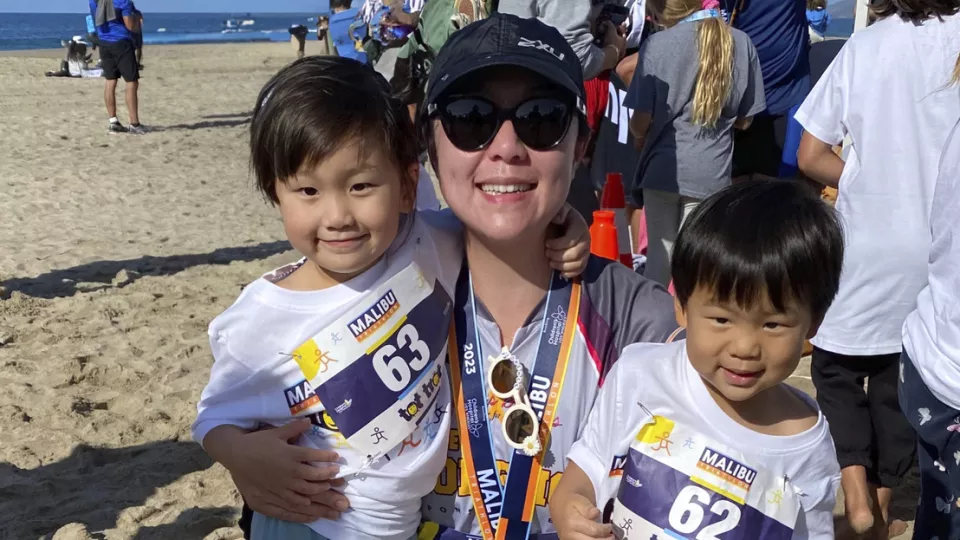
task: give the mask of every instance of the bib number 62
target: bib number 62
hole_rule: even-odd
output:
[[[406,324],[397,332],[397,348],[389,344],[385,344],[377,350],[373,357],[373,367],[387,388],[395,392],[401,392],[409,385],[413,373],[422,371],[432,357],[427,343],[421,340],[414,325]],[[400,355],[400,350],[405,348],[409,350],[410,355]]]
[[[739,523],[741,516],[740,508],[732,502],[723,498],[711,504],[711,493],[698,486],[687,486],[680,491],[670,511],[668,519],[671,528],[682,534],[691,534],[699,530],[694,540],[720,540],[720,535],[735,529]],[[713,523],[701,529],[705,517],[705,508],[709,508],[710,512],[723,518],[720,522]]]

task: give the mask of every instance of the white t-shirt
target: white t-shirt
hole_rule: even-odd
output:
[[[336,340],[345,344],[327,349],[327,355],[320,354],[334,369],[343,367],[336,358],[354,341],[367,345],[364,329],[388,328],[398,321],[380,322],[393,312],[379,309],[380,301],[367,295],[415,262],[436,294],[449,298],[448,311],[418,317],[419,322],[412,322],[422,341],[436,344],[427,356],[437,362],[441,372],[446,358],[446,336],[462,255],[460,227],[441,214],[420,213],[402,226],[397,240],[381,261],[363,274],[341,285],[318,291],[290,291],[275,284],[298,266],[294,264],[262,277],[246,287],[235,303],[213,321],[208,329],[214,360],[210,378],[198,404],[198,415],[192,429],[195,440],[201,441],[212,428],[225,424],[253,430],[261,425],[281,426],[298,417],[309,417],[314,425],[296,444],[321,449],[332,449],[340,455],[341,474],[349,478],[344,491],[352,507],[336,521],[318,520],[308,525],[324,537],[340,539],[408,539],[415,533],[420,520],[420,498],[433,490],[437,476],[444,466],[450,418],[450,395],[447,377],[441,378],[433,401],[421,401],[427,409],[417,429],[404,440],[383,440],[389,450],[381,461],[369,465],[366,454],[348,445],[331,416],[334,408],[339,415],[351,407],[359,413],[376,402],[360,389],[342,402],[323,404],[310,379],[290,353],[349,312],[359,308],[379,320],[362,328],[345,327]],[[420,379],[411,386],[413,396],[420,390]],[[412,311],[402,322],[414,319]]]
[[[960,115],[960,104],[948,84],[960,46],[960,14],[939,19],[933,18],[918,26],[892,15],[851,36],[795,115],[806,131],[826,143],[839,145],[847,135],[853,142],[840,179],[836,207],[843,219],[846,244],[843,270],[839,291],[813,343],[824,350],[847,355],[866,356],[896,353],[901,350],[901,328],[906,317],[915,307],[917,295],[926,282],[926,262],[930,246],[929,217],[940,154],[947,136]]]
[[[610,474],[618,468],[618,457],[625,456],[641,428],[652,420],[652,415],[669,418],[678,425],[684,425],[707,438],[740,452],[752,463],[779,477],[786,475],[800,497],[801,512],[797,520],[793,539],[833,540],[833,511],[840,475],[834,446],[826,420],[820,412],[815,427],[797,435],[780,437],[758,433],[738,423],[725,414],[710,395],[704,383],[689,361],[684,341],[666,344],[639,344],[627,347],[605,381],[581,438],[570,451],[569,456],[591,479],[600,509],[617,494],[621,478]],[[816,403],[805,394],[795,391],[812,409],[817,409]],[[673,442],[674,446],[685,444],[679,440]]]
[[[960,160],[960,122],[955,127],[943,151],[930,220],[932,243],[928,268],[928,285],[920,292],[917,302],[917,309],[908,316],[903,329],[904,349],[912,360],[924,381],[934,395],[955,409],[960,410],[960,271]],[[960,100],[960,88],[954,88],[955,99]]]
[[[630,11],[628,34],[626,38],[627,48],[635,48],[639,47],[644,27],[646,16],[646,0],[628,0],[626,4]]]

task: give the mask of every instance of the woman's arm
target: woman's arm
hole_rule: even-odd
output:
[[[635,111],[631,117],[629,126],[631,135],[634,137],[635,148],[642,152],[645,145],[646,138],[652,123],[652,114],[645,112]]]
[[[815,181],[830,187],[838,188],[844,165],[842,158],[833,151],[833,145],[820,140],[808,132],[804,132],[800,144],[797,155],[799,169],[808,177]]]

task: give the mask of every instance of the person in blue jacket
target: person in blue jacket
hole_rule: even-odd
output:
[[[812,43],[818,42],[823,40],[827,29],[831,21],[831,17],[826,8],[826,0],[807,0],[806,18],[807,18],[810,37]]]

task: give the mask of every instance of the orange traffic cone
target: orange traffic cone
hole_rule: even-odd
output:
[[[607,173],[601,197],[601,209],[615,212],[615,222],[618,235],[618,258],[624,265],[633,268],[633,258],[631,246],[631,236],[627,220],[624,188],[621,173]]]
[[[593,212],[593,223],[590,228],[591,248],[591,253],[599,257],[610,259],[615,261],[619,259],[618,244],[618,232],[615,223],[615,219],[614,212],[602,210],[598,210]]]

